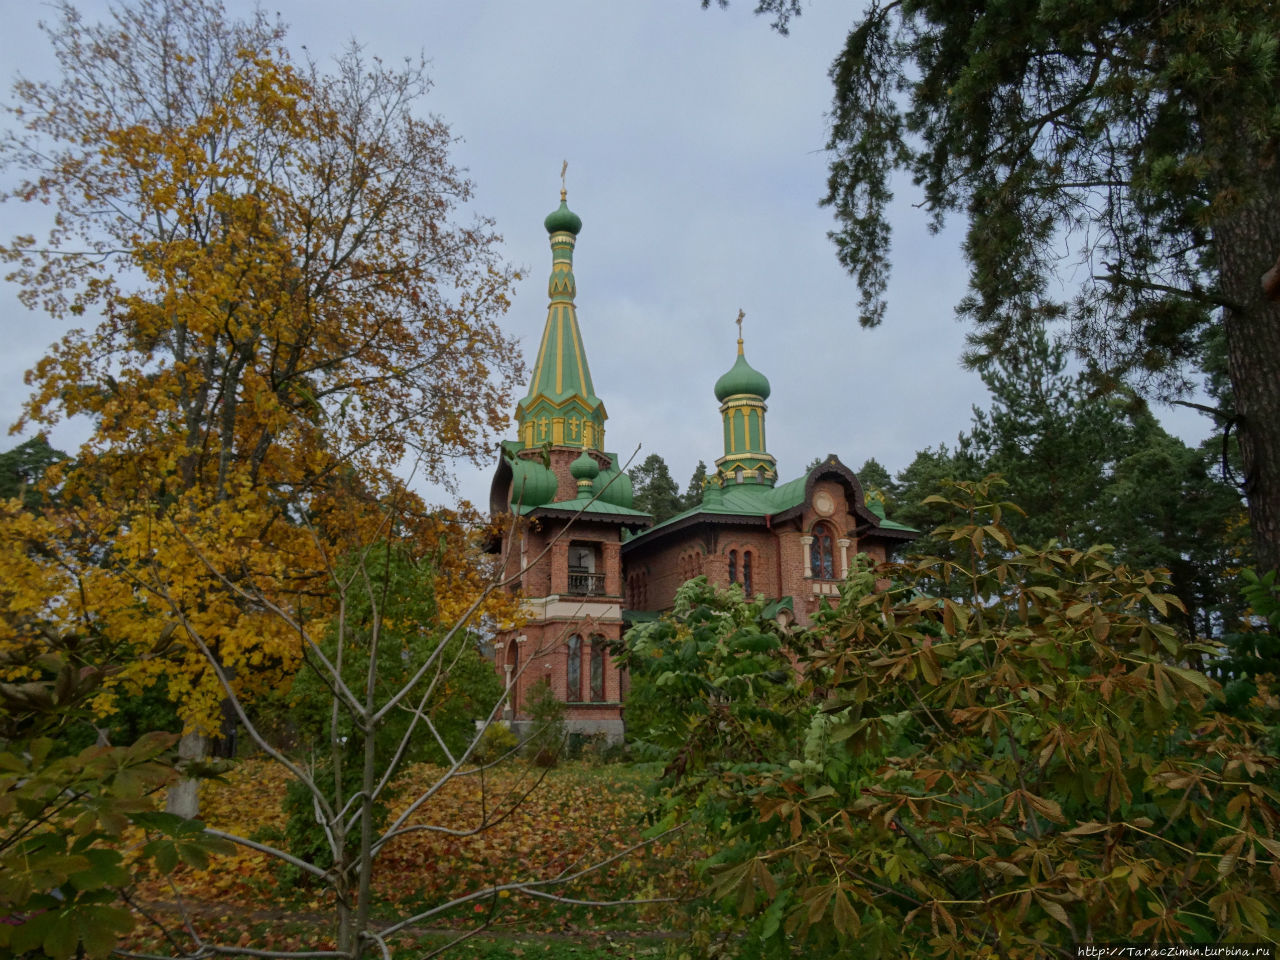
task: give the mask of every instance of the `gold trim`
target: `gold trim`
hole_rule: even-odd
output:
[[[539,395],[539,388],[544,360],[545,360],[547,344],[551,333],[551,317],[549,314],[542,338],[530,390],[529,397],[535,397]]]
[[[557,307],[557,329],[558,361],[556,367],[556,395],[563,395],[563,369],[564,335],[563,329],[564,321],[564,307]]]
[[[589,394],[588,382],[589,377],[586,371],[586,367],[580,329],[576,316],[576,309],[568,306],[565,311],[569,313],[575,336],[573,343],[578,370],[579,384],[584,396]]]

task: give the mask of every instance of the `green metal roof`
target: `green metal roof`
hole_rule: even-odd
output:
[[[696,514],[732,516],[768,516],[778,514],[803,503],[807,477],[801,477],[776,487],[757,484],[732,485],[723,489],[712,486],[706,489],[701,503],[672,517],[650,529],[649,533],[668,527],[685,518]]]
[[[888,520],[886,516],[883,501],[876,497],[868,497],[866,502],[868,507],[877,517],[881,528],[908,532],[917,534],[921,532],[914,528],[896,521]]]
[[[799,507],[805,502],[806,488],[810,473],[774,487],[760,484],[731,484],[722,488],[713,485],[706,488],[701,503],[652,527],[639,536],[647,537],[674,526],[691,517],[759,517],[774,516]],[[881,531],[892,531],[898,533],[919,534],[918,530],[906,525],[883,518],[874,505],[866,504],[877,520],[876,528]],[[813,469],[820,470],[827,464],[821,464]],[[840,470],[848,470],[841,465]]]
[[[610,459],[610,466],[602,472],[585,450],[570,468],[574,475],[590,476],[592,467],[597,468],[591,486],[586,492],[580,489],[575,499],[555,501],[558,485],[555,475],[541,458],[519,456],[523,449],[519,442],[507,440],[500,443],[501,456],[512,470],[510,501],[505,504],[521,515],[527,515],[534,510],[545,509],[574,513],[580,510],[597,517],[632,518],[649,521],[650,515],[632,508],[632,488],[629,476],[620,469],[617,454],[598,451]]]
[[[559,207],[545,218],[544,225],[548,233],[567,232],[576,235],[580,232],[582,224],[581,218],[570,210],[567,205],[567,201],[562,190],[562,198]]]
[[[540,505],[519,506],[518,510],[521,515],[527,515],[535,511],[555,511],[565,513],[581,513],[587,518],[633,519],[643,523],[651,519],[650,515],[642,511],[616,505],[597,498],[580,495],[573,500],[557,501]]]
[[[756,370],[745,360],[742,341],[738,341],[738,352],[734,365],[718,379],[714,387],[715,398],[721,402],[734,395],[748,395],[768,399],[771,389],[768,379],[764,374]]]
[[[527,447],[549,440],[559,445],[599,448],[606,414],[602,401],[595,393],[576,312],[576,282],[572,269],[574,238],[581,226],[581,219],[568,208],[562,193],[561,207],[547,217],[546,226],[551,235],[552,269],[548,283],[548,314],[527,395],[518,402],[516,419]],[[563,435],[556,433],[556,420],[563,422]],[[531,441],[525,424],[535,425]]]

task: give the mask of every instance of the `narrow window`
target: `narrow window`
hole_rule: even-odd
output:
[[[510,692],[509,705],[512,711],[519,710],[518,686],[516,682],[520,676],[520,645],[517,640],[513,640],[510,645],[511,654],[510,658],[511,666],[510,681],[514,686]]]
[[[812,576],[819,579],[834,579],[834,562],[833,551],[834,539],[830,526],[824,523],[816,526],[813,530],[813,540],[810,548]]]
[[[601,702],[605,699],[604,694],[604,641],[599,638],[593,638],[591,645],[590,668],[590,694],[592,702]]]
[[[568,703],[580,701],[581,695],[582,638],[575,634],[570,637],[568,643],[568,662],[566,676],[566,694],[565,698]]]
[[[745,595],[749,598],[753,595],[752,566],[752,555],[750,551],[744,551],[742,559],[742,582]]]
[[[731,550],[729,554],[728,575],[730,583],[736,583],[738,576],[737,569],[738,555],[736,550]]]

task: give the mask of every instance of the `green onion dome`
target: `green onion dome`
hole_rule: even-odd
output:
[[[717,400],[721,402],[734,395],[751,395],[763,400],[768,398],[771,389],[768,379],[761,373],[750,366],[743,355],[741,341],[739,341],[739,352],[733,367],[716,381],[714,390]]]
[[[512,462],[513,475],[511,489],[510,502],[514,505],[526,507],[540,506],[549,502],[554,498],[557,490],[557,480],[555,474],[541,463],[536,461],[520,458]]]
[[[600,474],[600,467],[590,455],[584,450],[582,454],[571,463],[569,468],[571,476],[577,481],[592,481]]]
[[[544,225],[548,233],[567,232],[575,236],[580,232],[582,224],[581,218],[568,208],[564,192],[562,190],[562,198],[559,207],[545,218]]]
[[[593,491],[601,502],[607,503],[626,508],[632,508],[634,501],[633,489],[629,475],[619,469],[616,463],[601,472],[594,482]]]

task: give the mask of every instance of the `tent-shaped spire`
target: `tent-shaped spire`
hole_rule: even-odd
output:
[[[548,288],[550,300],[546,324],[538,353],[528,394],[518,404],[516,413],[522,444],[526,449],[546,445],[602,449],[606,415],[602,401],[595,394],[576,314],[576,285],[572,269],[572,254],[582,222],[567,206],[566,191],[562,188],[560,206],[547,217],[544,224],[550,236],[552,267]]]

